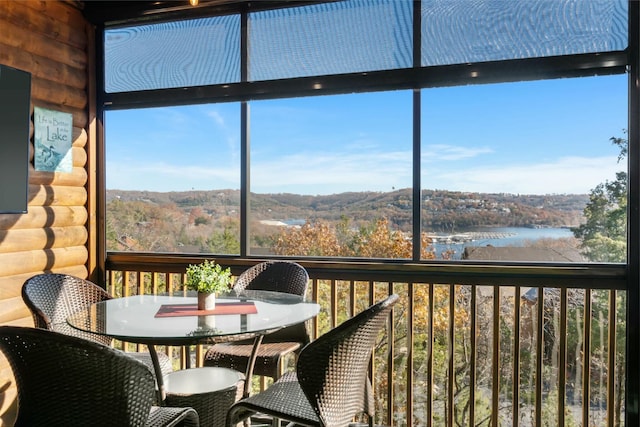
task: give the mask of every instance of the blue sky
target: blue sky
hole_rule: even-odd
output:
[[[430,189],[528,194],[586,193],[598,183],[615,178],[615,172],[627,167],[617,163],[618,149],[608,141],[611,136],[622,136],[627,126],[627,76],[602,77],[429,89],[422,91],[422,187]],[[412,132],[411,91],[397,91],[250,102],[251,126],[251,190],[260,193],[332,194],[347,191],[388,191],[411,186]],[[108,112],[106,121],[107,189],[164,191],[238,189],[240,180],[240,108],[237,102],[205,105]]]

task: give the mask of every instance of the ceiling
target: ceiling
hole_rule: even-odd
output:
[[[219,9],[231,6],[238,8],[241,3],[246,3],[246,1],[238,0],[200,0],[197,6],[192,6],[188,0],[160,1],[118,1],[86,0],[80,3],[85,16],[91,23],[98,24],[145,19],[156,19],[161,16],[165,18],[177,18],[191,16],[197,16],[205,11],[209,12],[213,8]]]
[[[261,10],[304,5],[314,3],[318,3],[337,0],[314,1],[310,0],[261,0],[257,1],[243,0],[198,0],[198,4],[194,6],[187,0],[157,1],[122,1],[87,0],[78,2],[87,20],[95,24],[110,24],[125,23],[129,21],[152,20],[165,20],[191,18],[205,15],[209,16],[219,14],[237,13],[244,10]]]

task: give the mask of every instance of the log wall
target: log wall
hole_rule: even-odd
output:
[[[73,114],[73,171],[69,173],[54,173],[33,170],[33,118],[32,114],[28,214],[0,214],[0,325],[33,326],[33,321],[20,296],[21,286],[28,277],[43,272],[57,272],[73,274],[84,278],[88,277],[90,255],[92,226],[87,219],[95,217],[95,213],[89,214],[96,196],[87,194],[94,184],[89,165],[93,125],[90,121],[90,76],[91,65],[89,59],[93,50],[88,41],[93,39],[92,30],[83,17],[78,4],[72,1],[29,1],[0,0],[0,63],[30,72],[32,76],[31,97],[31,113],[35,106]],[[4,358],[0,356],[0,427],[13,425],[16,392],[10,368]]]

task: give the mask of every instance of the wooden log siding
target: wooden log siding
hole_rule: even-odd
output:
[[[52,248],[19,252],[5,253],[0,254],[0,274],[4,276],[20,274],[27,274],[30,272],[39,272],[51,270],[57,267],[70,267],[76,265],[82,265],[82,263],[87,257],[87,247],[78,245],[74,247]]]
[[[30,176],[29,180],[30,184],[58,186],[67,186],[76,187],[83,186],[87,181],[87,175],[86,170],[82,167],[73,167],[72,173],[54,173],[39,171],[37,171],[31,167],[29,171]]]
[[[25,280],[36,274],[47,271],[72,274],[84,278],[88,276],[89,244],[89,218],[95,218],[87,210],[91,177],[88,172],[89,128],[89,67],[88,40],[92,38],[90,27],[73,1],[0,1],[0,64],[28,71],[32,74],[31,109],[38,107],[70,113],[73,117],[73,169],[71,173],[56,173],[37,171],[33,168],[33,120],[31,124],[31,133],[28,212],[24,214],[0,214],[0,324],[33,326],[32,318],[21,298],[20,291]],[[0,357],[0,388],[2,395],[0,406],[0,427],[13,425],[15,410],[15,388],[11,371],[4,357]]]
[[[0,287],[0,302],[14,298],[20,298],[20,293],[22,285],[27,279],[33,275],[32,271],[27,273],[11,275],[2,277],[2,287]],[[32,321],[29,314],[27,314],[23,317],[15,318],[9,313],[4,313],[0,312],[0,323],[16,324],[26,326],[31,326],[33,322]],[[66,274],[75,275],[79,277],[86,277],[87,273],[87,268],[83,265],[74,265],[69,267],[60,267],[56,268],[56,272]],[[22,308],[23,304],[15,304],[21,308]]]
[[[21,229],[4,231],[0,231],[0,239],[3,243],[0,247],[0,254],[27,251],[34,247],[51,248],[66,248],[85,245],[87,238],[87,228],[84,225],[72,227],[52,227],[36,229]],[[0,274],[2,274],[3,266],[0,266]]]
[[[64,1],[32,1],[18,2],[10,1],[1,1],[8,4],[3,5],[2,15],[9,21],[19,25],[27,31],[33,33],[35,37],[45,37],[58,43],[57,49],[64,49],[67,45],[82,51],[86,51],[87,39],[84,29],[85,21],[83,16],[75,7],[71,7]],[[86,66],[87,56],[78,54],[77,58]],[[38,48],[34,47],[27,50],[39,53]]]
[[[34,206],[29,208],[29,215],[13,214],[8,214],[0,215],[0,231],[8,230],[27,229],[40,229],[48,227],[72,227],[80,225],[85,225],[87,220],[87,211],[83,207],[75,206]],[[0,250],[2,249],[2,245],[0,245]]]

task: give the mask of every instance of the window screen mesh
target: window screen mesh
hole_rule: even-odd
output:
[[[628,5],[626,0],[423,0],[421,4],[421,66],[429,66],[624,50],[628,46],[627,33]],[[346,0],[250,13],[248,29],[248,80],[255,81],[407,68],[412,66],[413,32],[413,0]],[[240,15],[229,16],[110,29],[105,32],[105,86],[107,93],[240,82]]]
[[[240,78],[240,23],[239,14],[221,17],[173,22],[114,29],[105,31],[105,88],[107,92],[120,92],[238,82]]]
[[[249,79],[253,81],[275,79],[404,68],[412,66],[412,2],[405,0],[350,0],[303,7],[280,9],[250,14],[249,24]]]
[[[622,50],[627,47],[627,18],[628,8],[626,0],[422,0],[422,66],[458,64],[498,60],[528,58]]]

